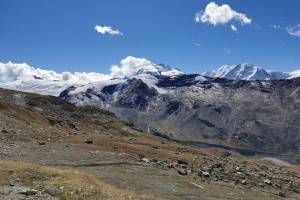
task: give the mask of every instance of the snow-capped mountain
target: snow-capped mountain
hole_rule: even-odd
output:
[[[25,64],[0,64],[0,87],[36,93],[55,95],[78,106],[94,106],[111,112],[123,120],[132,123],[138,128],[149,132],[179,140],[214,143],[249,149],[257,151],[291,155],[291,159],[300,152],[300,126],[298,122],[300,117],[300,78],[284,79],[299,76],[299,71],[284,73],[265,70],[253,65],[245,64],[234,66],[224,66],[213,73],[203,75],[195,74],[185,74],[179,70],[162,64],[157,65],[143,58],[127,57],[121,61],[119,65],[112,66],[110,74],[55,72],[31,67]],[[239,79],[248,80],[259,80],[257,81],[242,81]]]
[[[157,83],[161,77],[174,77],[184,75],[185,73],[176,68],[171,67],[163,64],[155,64],[146,59],[129,56],[122,60],[119,65],[112,65],[110,74],[91,73],[79,72],[72,73],[68,72],[59,73],[54,71],[41,69],[32,67],[24,63],[22,64],[18,64],[10,62],[6,63],[0,63],[0,87],[14,90],[57,96],[64,90],[72,86],[77,87],[76,91],[82,88],[96,87],[101,88],[107,85],[123,82],[129,79],[135,78],[141,80],[149,86],[154,88],[161,93],[165,91],[161,88],[157,87]],[[235,66],[223,66],[218,69],[211,72],[204,73],[201,75],[212,77],[217,77],[235,80],[270,80],[296,78],[300,76],[300,70],[289,73],[266,70],[251,64],[242,64]]]
[[[256,151],[276,153],[284,153],[296,151],[300,151],[299,136],[290,140],[284,138],[292,138],[293,134],[298,134],[300,126],[297,120],[299,116],[300,101],[300,78],[279,80],[269,80],[286,78],[284,73],[267,71],[252,65],[243,64],[235,67],[224,67],[219,70],[217,75],[229,78],[223,79],[195,74],[185,74],[176,69],[160,65],[155,65],[145,60],[136,60],[128,57],[125,62],[121,63],[121,67],[113,67],[112,76],[117,78],[106,81],[102,81],[83,86],[69,88],[63,91],[59,97],[78,106],[93,106],[110,111],[123,120],[133,124],[138,128],[148,132],[178,140],[215,143],[249,149]],[[253,81],[229,80],[231,79],[259,80]],[[283,158],[293,161],[294,156]],[[288,142],[294,144],[289,147]],[[278,146],[283,147],[278,150]]]
[[[300,125],[297,120],[300,116],[300,78],[280,80],[246,81],[215,78],[194,74],[183,74],[175,76],[158,76],[150,74],[140,74],[130,78],[116,79],[94,83],[80,87],[71,87],[63,91],[59,97],[78,106],[94,106],[111,112],[121,119],[133,124],[138,128],[148,132],[178,140],[214,143],[238,147],[255,151],[268,152],[274,154],[289,154],[293,156],[282,158],[294,161],[294,152],[300,153]]]
[[[289,78],[295,78],[300,77],[300,69],[298,70],[296,70],[290,73],[289,74]]]
[[[247,63],[238,65],[234,66],[231,66],[225,65],[215,70],[210,72],[206,72],[202,74],[206,76],[224,78],[234,80],[271,80],[286,79],[295,78],[300,76],[300,71],[291,72],[291,73],[275,71],[270,70],[266,70],[260,67],[258,67],[252,64],[248,64]]]

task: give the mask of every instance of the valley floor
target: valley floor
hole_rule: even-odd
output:
[[[89,179],[88,184],[94,185],[97,181],[87,175],[88,174],[103,182],[125,191],[129,191],[138,195],[145,195],[156,199],[160,198],[167,199],[281,199],[281,196],[286,196],[290,199],[297,199],[299,194],[285,189],[274,188],[269,185],[256,187],[249,183],[244,185],[243,178],[229,177],[216,179],[210,178],[200,178],[192,174],[185,176],[179,175],[177,170],[162,166],[145,159],[141,161],[131,153],[119,153],[120,151],[114,151],[104,150],[96,146],[73,144],[69,142],[67,148],[65,144],[54,144],[48,143],[44,147],[34,143],[29,147],[28,143],[1,144],[2,150],[5,149],[6,154],[2,159],[11,159],[23,162],[35,163],[34,165],[5,161],[0,163],[2,173],[1,176],[2,187],[6,186],[15,181],[20,182],[27,187],[33,187],[34,189],[53,190],[56,197],[61,197],[61,199],[80,199],[80,196],[76,196],[78,193],[78,189],[86,190],[86,193],[80,193],[84,199],[110,199],[109,196],[101,195],[102,191],[102,187],[95,186],[97,196],[90,195],[89,186],[82,185],[82,180]],[[216,156],[210,158],[210,154],[202,154],[202,162],[207,161],[209,162],[198,163],[203,166],[209,166],[209,163],[215,163]],[[224,159],[219,158],[219,163],[226,166],[228,162],[238,163],[241,158]],[[249,162],[243,170],[253,170],[256,164]],[[272,169],[278,173],[283,173],[287,169],[279,169],[273,165]],[[67,177],[64,175],[64,171],[57,170],[59,175],[53,175],[58,168],[66,170]],[[290,178],[294,181],[299,176],[291,173]],[[49,166],[54,167],[57,169],[49,168],[49,175],[46,167],[41,166]],[[152,157],[160,158],[159,152]],[[185,152],[183,157],[187,157],[190,152]],[[224,174],[216,171],[214,175],[219,175]],[[258,177],[255,181],[263,183]],[[165,154],[160,159],[165,160]],[[248,161],[244,160],[241,164]],[[150,158],[151,154],[147,154]],[[69,196],[72,192],[73,196]],[[85,174],[77,173],[84,172]]]

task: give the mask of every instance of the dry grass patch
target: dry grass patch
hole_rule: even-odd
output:
[[[10,161],[0,161],[0,186],[8,185],[11,181],[18,180],[26,186],[49,193],[50,195],[58,197],[65,200],[72,199],[83,199],[87,200],[91,199],[95,200],[99,199],[116,200],[125,200],[148,199],[157,199],[145,196],[138,196],[132,193],[128,192],[118,189],[100,181],[94,177],[81,172],[61,170],[59,169],[36,165],[16,162]]]

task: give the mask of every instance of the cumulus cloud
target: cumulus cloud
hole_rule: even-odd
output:
[[[47,83],[51,84],[56,83],[69,85],[78,84],[87,84],[96,82],[101,81],[105,81],[114,78],[131,78],[137,75],[143,75],[151,73],[160,74],[170,76],[182,74],[182,72],[174,68],[164,65],[157,65],[144,58],[138,58],[129,56],[120,61],[120,65],[112,65],[110,74],[105,74],[90,72],[89,73],[83,72],[65,72],[59,73],[54,71],[48,70],[32,67],[25,63],[21,63],[21,64],[9,62],[7,63],[0,63],[0,85],[7,83],[13,83],[22,84],[26,82],[32,82]]]
[[[36,79],[36,80],[51,81],[60,81],[68,83],[81,84],[86,84],[97,81],[102,80],[109,79],[111,76],[97,73],[76,72],[74,73],[68,72],[58,73],[54,71],[41,69],[32,67],[25,63],[20,64],[9,62],[7,63],[0,63],[0,83],[19,81],[28,81]]]
[[[97,25],[94,27],[97,32],[103,34],[109,34],[114,36],[115,35],[119,35],[123,36],[123,33],[116,29],[116,30],[109,26],[101,26]]]
[[[225,4],[219,6],[219,5],[214,2],[210,2],[206,7],[204,11],[198,12],[195,17],[195,21],[199,23],[206,23],[214,25],[214,26],[227,24],[228,23],[232,21],[236,21],[241,23],[242,25],[247,24],[251,24],[252,20],[242,13],[240,13],[232,9],[229,5]]]
[[[288,33],[293,36],[300,37],[300,24],[297,25],[292,27],[287,28]]]
[[[144,71],[151,72],[157,72],[157,69],[153,63],[144,58],[138,58],[130,56],[124,59],[120,62],[120,66],[114,65],[112,66],[111,71],[111,76],[115,78],[131,77],[139,73],[146,72]]]
[[[144,58],[138,58],[130,56],[129,56],[122,60],[121,61],[119,66],[115,65],[112,66],[110,76],[114,78],[130,78],[137,75],[156,74],[167,76],[174,76],[179,75],[184,73],[178,69],[162,64],[157,65]]]
[[[26,80],[27,79],[32,79],[32,77],[37,77],[46,80],[52,79],[54,80],[58,80],[60,75],[53,71],[43,70],[38,68],[36,69],[32,67],[31,67],[25,63],[20,64],[9,62],[7,63],[0,63],[0,81],[3,82],[9,82],[14,81],[20,79]]]
[[[103,74],[91,72],[90,73],[82,72],[66,72],[58,73],[54,71],[37,68],[32,67],[25,63],[21,63],[21,64],[9,62],[7,63],[0,63],[0,83],[19,81],[44,80],[42,81],[57,81],[69,83],[84,84],[95,82],[103,80],[107,80],[113,78],[129,78],[138,74],[142,74],[148,72],[158,73],[162,66],[158,66],[154,64],[148,60],[144,58],[138,58],[129,56],[120,61],[120,66],[114,65],[111,68],[111,74]],[[160,70],[168,70],[167,68]]]

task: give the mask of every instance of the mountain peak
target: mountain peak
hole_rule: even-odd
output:
[[[201,75],[203,75],[213,77],[217,77],[229,79],[234,80],[266,80],[283,79],[294,78],[300,76],[300,72],[297,73],[297,71],[289,73],[274,71],[270,70],[266,70],[253,64],[245,63],[237,65],[235,65],[231,66],[227,65],[222,66],[219,68],[210,72],[206,72]]]
[[[226,74],[227,78],[229,79],[233,79],[250,80],[262,80],[269,79],[270,77],[270,75],[263,69],[252,64],[245,63],[236,66]]]

